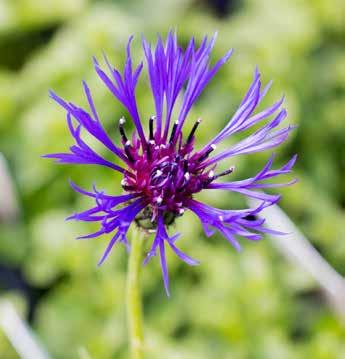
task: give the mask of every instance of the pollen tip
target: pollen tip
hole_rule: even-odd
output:
[[[190,179],[190,175],[189,172],[186,172],[184,175],[185,179],[188,180]]]
[[[159,197],[157,197],[156,201],[159,206],[162,202],[163,200],[163,199],[160,195]]]
[[[121,125],[125,124],[126,121],[124,117],[122,116],[119,121],[120,126]]]
[[[224,221],[224,217],[221,215],[218,217],[220,221]]]
[[[180,208],[178,211],[178,212],[181,216],[185,211],[185,209],[184,208]]]
[[[211,144],[211,146],[209,146],[213,149],[211,150],[215,150],[217,148],[216,144]]]
[[[198,117],[197,122],[199,125],[202,121],[202,119],[200,118],[199,119]]]
[[[214,171],[212,170],[208,173],[208,177],[211,178],[215,177],[214,176]]]
[[[130,146],[131,144],[130,140],[127,140],[125,144],[125,146]]]
[[[121,180],[121,185],[123,186],[127,185],[127,181],[125,178]]]
[[[156,173],[157,176],[161,176],[163,172],[161,170],[157,170]]]

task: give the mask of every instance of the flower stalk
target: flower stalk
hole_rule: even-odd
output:
[[[128,330],[130,349],[132,359],[140,359],[144,358],[143,353],[143,320],[142,309],[141,286],[140,282],[142,262],[142,251],[145,233],[136,227],[134,227],[131,233],[131,249],[128,262],[127,281],[126,295],[127,297],[127,316]]]

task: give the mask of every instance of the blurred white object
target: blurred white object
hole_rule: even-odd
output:
[[[19,316],[15,308],[11,302],[7,300],[0,301],[0,327],[3,331],[6,336],[21,359],[49,359],[50,357],[43,349],[38,342],[33,332]]]
[[[21,359],[49,359],[50,357],[42,348],[30,327],[21,319],[12,303],[8,300],[0,300],[0,328],[4,333]],[[0,152],[0,222],[13,222],[19,219],[19,208],[16,193],[5,157]]]
[[[282,254],[290,258],[303,269],[309,273],[318,283],[328,296],[335,310],[345,318],[345,280],[320,254],[311,244],[284,212],[276,204],[263,210],[259,216],[266,217],[266,227],[288,233],[285,235],[272,237],[272,242]],[[259,205],[261,201],[254,199],[248,199],[249,204],[254,207]]]
[[[78,354],[80,359],[92,359],[90,355],[85,347],[79,347],[78,350]]]
[[[16,220],[18,217],[18,205],[14,186],[10,175],[9,170],[5,157],[0,152],[0,189],[1,187],[0,196],[0,222],[10,222]]]

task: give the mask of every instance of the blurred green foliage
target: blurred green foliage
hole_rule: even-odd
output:
[[[92,90],[100,114],[113,138],[117,141],[116,124],[123,111],[93,73],[91,58],[105,50],[113,62],[121,66],[127,37],[134,33],[133,56],[139,63],[143,56],[140,47],[141,32],[154,41],[157,31],[165,35],[170,28],[177,28],[180,40],[184,45],[192,35],[200,40],[203,35],[220,31],[214,54],[215,60],[231,47],[236,48],[233,57],[209,86],[191,113],[190,118],[203,117],[199,140],[205,141],[223,125],[234,111],[249,83],[256,63],[262,71],[264,80],[274,79],[275,83],[266,104],[285,93],[290,122],[299,125],[286,145],[278,150],[278,163],[295,153],[299,154],[296,173],[300,180],[298,184],[283,191],[282,206],[318,249],[339,272],[345,275],[345,180],[345,4],[343,0],[261,0],[229,0],[228,13],[219,14],[215,8],[217,2],[197,0],[135,1],[0,0],[0,150],[8,160],[21,208],[21,218],[14,223],[0,223],[0,262],[21,267],[28,282],[36,288],[49,288],[39,302],[33,324],[43,343],[55,358],[127,358],[124,287],[127,256],[123,247],[117,247],[101,269],[95,265],[106,245],[105,239],[77,243],[73,237],[89,230],[85,224],[63,222],[66,216],[91,204],[72,191],[67,182],[70,177],[85,188],[94,183],[112,193],[119,193],[119,176],[105,169],[53,165],[39,155],[65,149],[71,142],[62,110],[50,101],[47,94],[49,87],[73,102],[84,104],[80,80],[86,79]],[[168,257],[172,285],[170,298],[165,297],[158,263],[154,261],[143,270],[147,358],[314,358],[318,359],[345,358],[345,331],[339,319],[330,309],[315,283],[307,274],[281,258],[269,241],[245,243],[243,253],[237,254],[219,235],[206,240],[196,219],[187,213],[176,225],[184,234],[179,245],[194,257],[202,261],[201,267],[188,268],[172,255]],[[236,179],[258,171],[268,153],[236,158]],[[141,113],[146,119],[153,112],[152,99],[144,76],[137,93]],[[242,204],[236,196],[203,197],[218,206],[228,207]],[[0,339],[0,358],[17,358],[14,352],[1,334]],[[11,295],[22,296],[15,291]]]

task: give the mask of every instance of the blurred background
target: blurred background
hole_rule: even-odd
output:
[[[140,42],[141,33],[154,42],[157,32],[165,35],[170,28],[177,28],[180,42],[185,45],[192,35],[199,41],[203,35],[220,31],[212,59],[220,58],[230,47],[235,47],[235,53],[202,95],[190,115],[193,120],[201,116],[204,120],[199,133],[199,141],[205,141],[220,128],[234,112],[250,82],[256,64],[263,73],[263,81],[275,80],[265,104],[269,104],[285,93],[290,123],[299,124],[285,145],[277,150],[277,166],[296,152],[300,156],[294,171],[300,183],[283,190],[281,206],[329,263],[341,274],[345,274],[345,2],[341,0],[214,0],[119,1],[63,0],[0,0],[0,225],[0,297],[10,301],[33,329],[44,347],[53,358],[128,358],[124,292],[127,256],[123,246],[116,247],[107,262],[99,269],[96,265],[107,243],[103,238],[78,243],[73,238],[90,230],[85,224],[64,222],[66,216],[92,204],[73,192],[68,183],[69,178],[87,189],[94,183],[112,193],[119,193],[119,176],[104,168],[60,166],[39,157],[43,154],[65,150],[71,143],[63,111],[47,98],[49,89],[78,104],[85,105],[81,83],[84,78],[92,89],[99,113],[111,135],[118,141],[117,122],[123,110],[97,78],[92,67],[92,55],[100,57],[104,49],[113,63],[122,68],[127,37],[134,33],[133,57],[138,63],[143,57]],[[276,250],[271,240],[243,243],[244,250],[238,255],[220,235],[206,239],[196,218],[187,213],[175,226],[183,232],[180,247],[203,263],[197,267],[189,268],[173,255],[168,255],[172,297],[165,297],[158,260],[153,260],[143,272],[147,358],[345,358],[345,323],[327,300],[322,290],[311,276]],[[259,170],[270,154],[264,153],[237,158],[234,178],[249,177]],[[137,91],[139,107],[145,117],[153,113],[152,99],[145,74]],[[230,195],[215,197],[204,193],[204,199],[224,208],[241,206],[240,200]],[[0,328],[0,358],[19,358]]]

